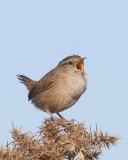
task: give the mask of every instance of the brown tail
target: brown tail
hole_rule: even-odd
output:
[[[23,75],[17,75],[18,80],[19,79],[21,83],[25,84],[25,85],[29,91],[31,90],[34,85],[35,85],[36,81],[34,81],[27,77]]]

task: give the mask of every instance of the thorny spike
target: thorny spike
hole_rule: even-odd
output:
[[[96,122],[96,133],[98,133],[98,129],[97,124]]]

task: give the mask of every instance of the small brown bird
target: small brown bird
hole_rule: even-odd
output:
[[[31,100],[34,105],[38,108],[48,113],[54,118],[55,118],[52,113],[56,113],[58,114],[60,118],[64,118],[58,113],[60,112],[66,109],[67,109],[76,103],[82,94],[86,91],[87,81],[84,75],[85,74],[86,74],[84,70],[84,59],[77,55],[73,55],[65,58],[61,61],[59,63],[57,66],[45,75],[38,81],[34,81],[27,77],[23,75],[17,75],[21,83],[25,84],[29,92],[28,96],[28,100]]]

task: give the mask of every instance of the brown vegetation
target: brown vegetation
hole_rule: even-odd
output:
[[[62,119],[57,119],[55,120],[51,118],[49,119],[45,119],[43,123],[39,128],[38,132],[34,133],[36,134],[31,134],[30,132],[26,133],[21,133],[21,128],[19,129],[15,128],[13,124],[11,132],[13,140],[11,143],[7,143],[5,147],[1,147],[0,150],[0,160],[61,160],[65,159],[72,160],[90,160],[97,159],[100,157],[98,156],[102,154],[102,148],[105,147],[109,148],[110,147],[114,145],[116,145],[117,140],[119,139],[116,135],[112,136],[108,135],[108,133],[103,134],[102,131],[97,132],[99,131],[98,130],[96,125],[96,131],[92,132],[91,129],[87,131],[83,123],[76,123],[75,120],[70,120],[70,121]]]

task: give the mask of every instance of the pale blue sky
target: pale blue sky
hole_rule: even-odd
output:
[[[67,1],[51,0],[47,1],[41,0],[35,1],[31,0],[13,1],[0,0],[0,74],[1,75],[0,82],[1,93],[0,108],[0,144],[5,144],[7,140],[12,141],[9,131],[11,127],[11,123],[13,120],[15,126],[19,127],[23,126],[23,131],[29,131],[36,132],[44,118],[49,116],[48,114],[36,109],[28,100],[27,96],[28,92],[25,87],[25,86],[19,83],[15,75],[19,74],[23,74],[35,80],[39,80],[42,76],[57,65],[60,60],[74,53],[87,58],[85,61],[85,69],[88,75],[87,77],[88,83],[87,90],[73,107],[61,113],[66,119],[75,119],[80,122],[85,122],[87,129],[91,123],[93,131],[95,129],[95,125],[97,122],[99,128],[112,135],[115,134],[122,138],[118,143],[116,147],[112,147],[110,150],[106,149],[103,150],[103,157],[100,158],[104,160],[112,159],[114,160],[127,159],[128,150],[127,142],[128,144],[128,60],[128,0],[87,0],[78,1],[74,0]]]

